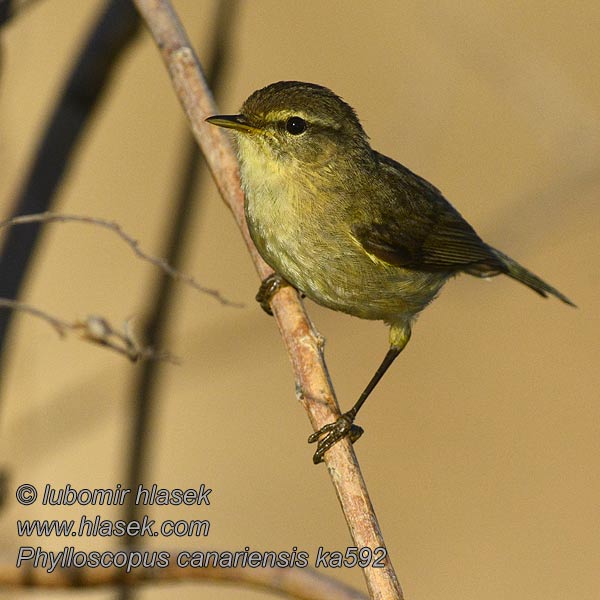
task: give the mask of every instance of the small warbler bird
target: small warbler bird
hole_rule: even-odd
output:
[[[268,312],[269,299],[281,284],[289,283],[318,304],[365,319],[382,320],[390,326],[389,351],[355,405],[335,422],[327,425],[308,439],[319,444],[312,461],[319,464],[328,448],[347,435],[354,442],[364,431],[354,423],[356,415],[375,386],[409,341],[414,318],[434,299],[446,281],[461,272],[483,278],[505,273],[545,297],[550,294],[573,306],[567,297],[501,252],[486,244],[438,189],[397,162],[373,150],[354,110],[328,88],[309,83],[283,80],[254,92],[244,103],[239,114],[208,117],[207,122],[234,131],[245,199],[245,212],[251,236],[259,252],[276,273],[262,283],[257,298]]]

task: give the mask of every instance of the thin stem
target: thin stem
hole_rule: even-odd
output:
[[[122,330],[115,329],[104,317],[97,315],[90,315],[83,320],[69,321],[59,318],[37,307],[10,299],[0,298],[0,308],[28,313],[46,322],[53,327],[61,337],[66,335],[69,331],[78,333],[82,340],[106,347],[127,357],[133,362],[140,360],[165,360],[175,363],[179,362],[176,358],[165,352],[157,351],[152,348],[140,345],[133,334],[128,321],[124,323]]]
[[[137,257],[159,268],[167,275],[174,279],[184,282],[198,291],[212,296],[222,304],[240,308],[242,304],[230,301],[223,297],[219,291],[200,285],[193,277],[179,272],[164,259],[152,255],[142,250],[138,241],[124,231],[117,222],[95,217],[69,214],[60,214],[48,212],[15,217],[0,223],[0,230],[7,227],[37,223],[64,222],[73,222],[93,225],[111,231],[129,246]]]
[[[170,558],[168,567],[152,569],[140,567],[132,570],[125,575],[122,568],[86,568],[68,569],[58,568],[49,574],[43,569],[22,567],[16,570],[14,565],[0,565],[0,589],[13,588],[23,590],[28,588],[33,590],[84,589],[100,588],[118,585],[133,587],[142,584],[171,583],[181,583],[193,581],[200,581],[225,584],[240,583],[283,595],[298,600],[367,600],[364,595],[346,585],[309,568],[246,568],[240,567],[224,568],[209,566],[202,568],[181,568],[176,563],[177,552],[170,552]],[[171,588],[174,596],[176,588]]]

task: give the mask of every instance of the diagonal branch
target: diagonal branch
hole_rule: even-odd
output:
[[[177,364],[178,360],[167,352],[157,351],[150,347],[145,347],[139,344],[132,332],[129,322],[125,322],[122,331],[115,329],[104,317],[97,315],[90,315],[83,320],[67,321],[59,318],[34,306],[10,299],[0,298],[0,309],[9,309],[25,312],[45,321],[54,328],[61,337],[70,331],[77,332],[82,340],[108,348],[127,357],[133,362],[140,360],[165,360]]]
[[[166,260],[152,255],[142,250],[138,241],[125,232],[117,222],[95,217],[47,212],[39,213],[14,217],[5,221],[0,221],[0,229],[17,225],[36,223],[65,222],[74,222],[94,225],[113,232],[128,245],[137,257],[159,268],[167,275],[176,280],[182,281],[198,291],[212,296],[222,304],[239,308],[241,304],[230,301],[223,297],[218,290],[205,287],[200,284],[192,277],[176,270]]]
[[[243,195],[240,188],[237,162],[224,132],[205,123],[205,118],[218,112],[201,68],[183,28],[168,0],[134,0],[160,51],[171,78],[176,93],[190,121],[194,134],[204,153],[220,193],[236,219],[260,277],[264,279],[271,271],[259,255],[251,240],[244,218]],[[284,287],[273,298],[272,307],[293,367],[299,397],[315,429],[336,419],[339,413],[322,354],[322,343],[303,309],[296,291],[289,287]],[[384,541],[366,487],[350,442],[346,438],[328,451],[325,461],[356,547],[384,548]],[[402,598],[402,592],[390,560],[386,556],[384,568],[365,567],[364,573],[371,597],[379,599]]]
[[[29,589],[34,591],[82,588],[88,590],[117,585],[132,587],[143,584],[170,583],[181,583],[195,581],[228,584],[244,584],[255,589],[275,592],[291,599],[302,600],[367,600],[363,594],[313,569],[296,567],[291,568],[263,567],[252,568],[208,566],[201,568],[181,568],[174,561],[164,568],[142,568],[134,569],[125,574],[122,568],[109,567],[105,568],[57,568],[50,574],[41,569],[24,566],[15,570],[14,565],[0,564],[0,589]]]

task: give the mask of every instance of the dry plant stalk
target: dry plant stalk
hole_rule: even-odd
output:
[[[4,298],[0,298],[0,307],[25,312],[45,321],[54,328],[61,337],[70,332],[76,332],[82,340],[105,347],[125,356],[133,362],[144,360],[162,360],[177,364],[179,360],[167,352],[156,350],[150,347],[145,347],[139,344],[131,329],[129,320],[125,322],[121,331],[111,325],[106,318],[98,315],[89,315],[84,320],[67,321],[53,315],[37,307],[25,303]]]
[[[130,247],[137,257],[159,268],[165,273],[174,279],[182,281],[189,285],[198,291],[212,296],[224,305],[239,307],[244,305],[232,302],[223,297],[218,290],[208,288],[198,283],[193,277],[181,273],[168,264],[164,259],[151,255],[140,248],[139,242],[125,232],[119,224],[113,221],[90,216],[66,214],[60,214],[49,212],[44,212],[14,217],[0,223],[0,229],[13,226],[41,222],[45,223],[56,222],[73,222],[93,225],[110,231],[115,234]]]
[[[165,568],[151,569],[136,569],[125,575],[121,569],[113,567],[103,568],[57,569],[49,574],[34,568],[23,568],[16,570],[13,565],[0,565],[0,588],[62,589],[100,588],[117,585],[135,586],[145,583],[162,583],[192,581],[202,581],[216,583],[241,583],[255,588],[277,593],[299,600],[367,600],[363,594],[335,580],[309,568],[227,568],[215,567],[183,569],[173,564]]]
[[[172,80],[175,91],[190,121],[195,136],[203,152],[221,195],[231,210],[241,230],[261,280],[272,272],[259,255],[251,240],[244,217],[243,196],[240,188],[238,166],[230,144],[224,132],[205,123],[205,118],[218,112],[199,63],[185,32],[169,0],[134,0],[159,49]],[[312,326],[300,302],[296,291],[286,285],[274,296],[271,306],[292,363],[299,398],[308,414],[315,430],[337,418],[339,411],[324,362],[321,339]],[[325,461],[356,547],[386,547],[355,454],[349,441],[344,438],[326,453]],[[366,567],[364,573],[371,598],[390,600],[404,598],[390,559],[386,558],[384,568]]]

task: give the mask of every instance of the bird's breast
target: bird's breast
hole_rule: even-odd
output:
[[[241,168],[247,222],[255,245],[266,262],[293,285],[319,304],[364,318],[385,320],[389,322],[408,319],[426,305],[435,295],[443,283],[443,279],[413,272],[373,261],[352,235],[351,199],[334,194],[318,173],[308,173],[287,163],[284,169],[272,161],[262,162],[258,159],[250,163],[246,159]]]

